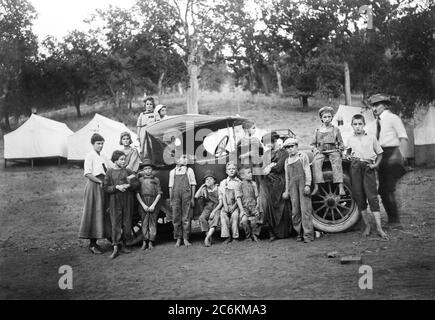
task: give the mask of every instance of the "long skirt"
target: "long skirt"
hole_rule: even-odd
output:
[[[85,187],[84,196],[84,204],[83,215],[81,221],[79,233],[79,238],[92,239],[101,239],[110,237],[110,220],[105,212],[104,197],[104,193],[102,187],[98,184],[89,180],[88,180]]]

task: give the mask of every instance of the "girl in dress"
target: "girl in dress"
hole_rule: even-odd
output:
[[[139,168],[140,160],[139,154],[138,150],[130,146],[133,142],[131,138],[131,136],[129,132],[123,132],[120,136],[120,144],[124,147],[122,151],[123,151],[126,156],[126,168],[134,172],[137,172]]]

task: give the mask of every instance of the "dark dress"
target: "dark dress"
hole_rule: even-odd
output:
[[[283,149],[272,151],[270,162],[266,160],[266,164],[274,161],[276,164],[267,175],[260,176],[259,181],[259,202],[260,210],[264,217],[264,223],[270,227],[270,229],[275,236],[279,238],[284,238],[289,237],[291,228],[291,222],[290,218],[291,214],[291,206],[289,201],[282,198],[282,195],[285,190],[285,161],[288,157],[288,153]]]

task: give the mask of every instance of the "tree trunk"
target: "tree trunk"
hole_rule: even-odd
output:
[[[347,62],[344,62],[344,67],[345,85],[345,104],[349,106],[351,105],[351,97],[350,80],[350,76],[349,67]]]
[[[274,66],[275,71],[277,80],[278,90],[279,95],[281,96],[285,93],[283,92],[282,79],[281,74],[277,63],[275,62],[273,66]]]
[[[80,94],[76,93],[75,95],[74,93],[74,105],[76,109],[77,113],[77,117],[81,118],[81,109],[80,111],[81,98]]]
[[[200,73],[200,69],[198,65],[192,62],[190,62],[188,66],[189,84],[188,88],[187,89],[187,113],[190,114],[198,114],[198,102],[199,84],[198,77]]]
[[[158,82],[158,92],[159,98],[162,94],[163,96],[163,81],[165,76],[165,72],[163,71],[160,76]]]
[[[262,73],[261,78],[264,90],[264,93],[267,95],[269,95],[269,89],[268,80],[267,80],[265,75],[263,74]]]
[[[9,120],[9,114],[8,112],[4,112],[3,115],[3,116],[5,120],[5,130],[6,132],[10,132],[11,130],[11,128]]]
[[[182,94],[183,96],[184,92],[183,88],[182,83],[179,82],[177,85],[178,92],[181,96]]]
[[[250,64],[250,74],[249,72],[250,77],[249,86],[250,84],[250,89],[251,93],[255,93],[257,91],[256,78],[256,72],[253,64],[251,62]]]
[[[301,96],[302,104],[302,110],[303,112],[307,112],[309,108],[308,97],[307,95],[303,95]]]

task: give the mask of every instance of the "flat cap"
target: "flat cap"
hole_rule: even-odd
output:
[[[286,146],[293,145],[298,145],[298,139],[294,138],[288,138],[284,141],[283,145],[284,149]]]
[[[323,106],[325,107],[320,108],[318,112],[320,118],[321,116],[322,118],[323,113],[327,112],[332,114],[333,116],[334,114],[334,109],[332,107],[328,106]]]

